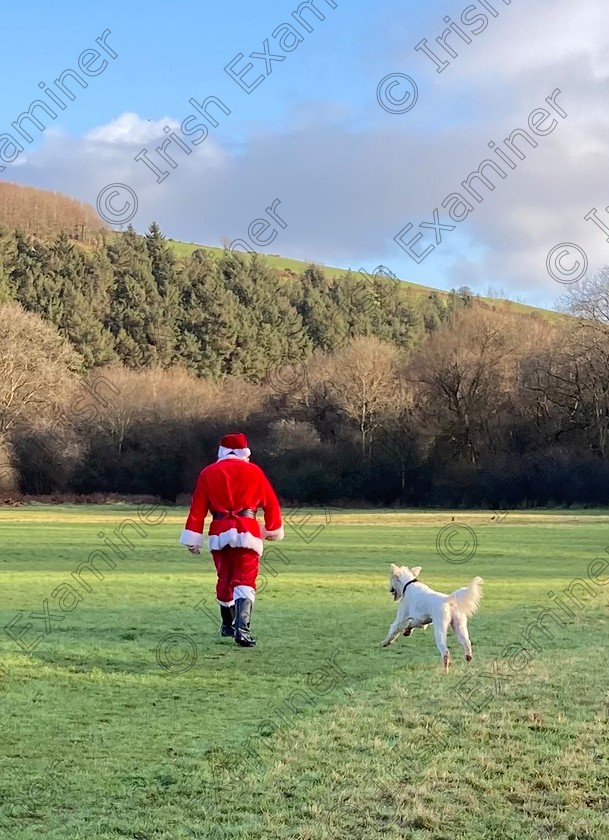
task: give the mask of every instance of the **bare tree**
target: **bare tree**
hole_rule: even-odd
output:
[[[10,183],[2,182],[0,186],[0,228],[12,229],[21,228],[27,233],[34,236],[46,238],[52,237],[66,231],[71,238],[88,243],[99,243],[106,228],[92,206],[80,202],[63,194]]]
[[[609,266],[603,266],[594,276],[584,279],[570,288],[561,299],[562,307],[571,314],[588,322],[592,326],[603,328],[609,327]]]
[[[577,321],[570,323],[565,333],[552,366],[547,365],[548,399],[569,416],[566,431],[581,430],[585,433],[590,447],[605,457],[609,451],[609,266],[604,266],[594,276],[589,277],[572,287],[562,299],[563,308],[576,317]]]
[[[358,337],[336,352],[331,360],[328,386],[335,398],[339,410],[357,423],[363,457],[369,458],[375,432],[380,428],[392,405],[398,383],[397,368],[398,353],[395,346],[380,341],[373,337]]]
[[[55,418],[63,412],[77,385],[76,373],[80,365],[80,359],[74,350],[53,326],[35,314],[26,312],[17,303],[7,303],[0,307],[0,445],[18,424]]]
[[[0,306],[0,462],[0,489],[7,491],[18,489],[20,480],[15,464],[14,451],[16,437],[32,439],[38,446],[37,457],[49,458],[51,451],[58,451],[57,441],[65,442],[61,431],[66,425],[66,410],[78,384],[77,374],[81,361],[75,351],[53,326],[35,314],[26,312],[17,303],[8,303]]]
[[[523,371],[523,384],[526,390],[535,395],[534,414],[527,419],[536,421],[537,428],[543,428],[546,434],[543,442],[556,444],[566,436],[575,434],[586,446],[604,456],[609,455],[609,329],[601,326],[598,322],[580,321],[564,325],[552,346],[530,357]]]
[[[412,359],[407,374],[416,388],[416,411],[422,436],[434,441],[438,434],[454,444],[462,457],[476,464],[483,450],[488,451],[497,446],[518,378],[519,366],[540,326],[537,321],[502,312],[492,312],[477,307],[457,313],[449,324],[435,332]]]
[[[183,369],[175,368],[168,371],[158,368],[134,370],[118,365],[93,370],[84,384],[89,392],[103,392],[103,397],[89,401],[90,410],[86,414],[80,405],[73,421],[78,424],[80,418],[84,424],[83,429],[88,429],[90,434],[95,430],[108,433],[120,457],[129,432],[138,424],[149,423],[161,426],[175,421],[210,417],[221,402],[218,397],[219,386],[206,380],[196,378]],[[104,383],[104,388],[99,387],[100,381]]]

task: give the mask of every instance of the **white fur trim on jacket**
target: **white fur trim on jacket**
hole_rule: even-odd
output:
[[[184,545],[191,546],[196,546],[201,547],[203,540],[203,534],[195,532],[188,530],[183,530],[182,534],[180,538],[179,543]]]
[[[284,527],[282,526],[276,530],[267,531],[265,527],[262,524],[261,529],[262,538],[277,541],[284,539]]]
[[[218,460],[222,460],[228,457],[235,457],[243,460],[247,460],[251,455],[251,451],[249,448],[239,449],[230,449],[220,446],[218,450]]]
[[[259,538],[254,536],[248,532],[238,532],[236,528],[232,528],[217,535],[209,535],[208,540],[208,551],[219,550],[229,546],[233,548],[245,548],[254,550],[260,556],[263,552],[263,541]]]

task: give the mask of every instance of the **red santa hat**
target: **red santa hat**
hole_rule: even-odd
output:
[[[227,434],[221,439],[218,451],[218,460],[231,456],[243,459],[250,458],[251,451],[248,447],[247,437],[242,433]]]

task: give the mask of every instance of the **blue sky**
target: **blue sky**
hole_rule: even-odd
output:
[[[608,72],[602,35],[602,1],[592,0],[576,15],[567,0],[538,0],[533,10],[518,0],[490,0],[493,16],[483,0],[474,3],[437,0],[427,3],[336,1],[336,8],[315,0],[326,20],[310,17],[312,33],[294,21],[295,0],[202,4],[181,1],[164,7],[142,2],[91,4],[62,2],[52,5],[36,1],[3,10],[2,47],[5,81],[0,110],[0,132],[12,132],[11,124],[40,94],[38,82],[52,83],[66,67],[77,69],[78,56],[108,29],[107,42],[118,54],[30,145],[0,175],[5,180],[62,191],[94,204],[105,184],[127,183],[139,199],[133,226],[142,231],[155,219],[169,237],[215,245],[242,236],[273,199],[280,198],[287,225],[270,246],[271,252],[369,271],[381,262],[406,279],[443,288],[468,285],[483,294],[489,286],[538,305],[551,305],[563,289],[545,270],[547,252],[558,242],[577,242],[586,250],[591,268],[607,261],[602,236],[582,217],[590,208],[607,206],[598,184],[607,174],[606,109],[602,94]],[[428,227],[423,242],[436,243],[433,252],[420,264],[400,248],[393,238],[410,221],[413,235],[440,204],[489,153],[488,141],[501,142],[515,127],[526,128],[528,116],[557,88],[568,118],[557,117],[557,127],[489,193],[468,217],[437,243]],[[164,125],[175,131],[193,110],[189,98],[219,97],[231,111],[188,156],[174,147],[176,166],[160,185],[134,155],[165,140]],[[248,95],[223,69],[239,53],[262,52],[264,39],[283,61],[272,61],[270,74]],[[384,75],[407,74],[418,84],[417,104],[405,113],[388,113],[379,106],[376,88]],[[289,21],[304,39],[293,52],[282,52],[271,32]],[[433,40],[446,28],[446,16],[470,37],[469,44],[453,33],[448,42],[459,54],[453,58]],[[423,38],[450,62],[442,73],[414,46]],[[473,34],[472,15],[486,15],[484,31]],[[248,59],[256,65],[248,80],[264,72],[264,61]],[[469,26],[461,17],[469,7]]]
[[[109,72],[104,72],[99,85],[62,116],[61,126],[72,135],[111,121],[121,111],[133,111],[151,120],[189,110],[187,103],[189,96],[214,94],[234,105],[234,115],[222,136],[228,141],[239,142],[256,128],[278,129],[290,123],[293,111],[308,102],[327,101],[331,90],[337,101],[359,113],[370,101],[368,89],[376,74],[393,67],[380,58],[373,39],[382,37],[403,3],[380,3],[378,8],[363,0],[340,1],[334,11],[322,0],[317,5],[328,14],[293,54],[272,65],[273,71],[252,97],[242,92],[222,69],[234,55],[259,50],[262,43],[280,23],[292,21],[290,14],[299,3],[270,0],[258,4],[247,0],[230,0],[230,12],[220,3],[173,2],[167,10],[138,0],[127,3],[112,1],[101,4],[67,3],[50,4],[32,0],[25,16],[19,3],[3,10],[3,63],[16,71],[3,91],[1,110],[4,124],[9,123],[36,94],[39,80],[51,81],[57,71],[68,65],[107,28],[113,32],[108,41],[120,56]],[[418,10],[411,19],[415,28],[409,42],[425,31],[425,12]],[[394,31],[394,45],[386,44],[389,55],[398,48]]]

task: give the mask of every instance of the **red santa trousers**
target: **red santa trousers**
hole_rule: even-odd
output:
[[[216,596],[219,603],[226,606],[231,606],[236,598],[248,598],[253,601],[255,600],[256,583],[259,567],[259,555],[253,549],[227,547],[211,552],[217,572],[218,577],[216,589]]]

